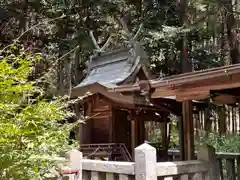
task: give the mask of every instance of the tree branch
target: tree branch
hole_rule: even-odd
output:
[[[108,45],[112,37],[112,36],[111,34],[105,43],[100,50],[100,51],[104,51],[105,49]]]
[[[92,40],[94,45],[97,50],[100,50],[100,48],[94,36],[92,31],[91,30],[89,34]]]
[[[127,25],[122,18],[118,17],[116,17],[117,20],[123,28],[123,29],[126,33],[128,37],[132,37],[130,32],[127,26]]]
[[[133,38],[135,40],[139,34],[143,26],[143,24],[140,24],[140,25],[136,33]]]
[[[17,43],[17,40],[21,39],[22,36],[33,29],[40,25],[44,23],[47,23],[55,21],[59,19],[61,19],[65,17],[66,17],[66,15],[62,15],[62,16],[52,19],[38,23],[34,25],[25,31],[18,37],[13,41],[13,43],[8,45],[1,50],[0,49],[0,54],[9,47],[12,46],[16,41]]]

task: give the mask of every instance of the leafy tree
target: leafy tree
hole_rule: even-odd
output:
[[[75,125],[68,123],[63,120],[73,115],[68,109],[66,98],[56,98],[49,100],[44,98],[45,94],[43,90],[39,85],[38,81],[30,81],[29,76],[31,73],[32,67],[35,61],[39,60],[38,56],[27,55],[23,53],[14,55],[13,53],[1,58],[0,65],[0,150],[0,179],[4,180],[8,180],[11,178],[18,180],[32,180],[45,179],[46,174],[50,172],[52,169],[56,169],[58,163],[57,158],[60,154],[65,152],[72,148],[72,145],[69,145],[69,132],[71,128]]]

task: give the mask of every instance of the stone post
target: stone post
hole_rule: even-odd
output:
[[[198,160],[201,160],[206,162],[209,163],[209,179],[212,180],[219,180],[219,176],[217,162],[215,151],[215,150],[212,146],[206,145],[204,145],[200,147],[198,155]],[[206,179],[208,179],[207,177]]]
[[[145,143],[135,148],[135,180],[157,180],[156,167],[156,149],[148,144]]]
[[[71,180],[82,180],[82,153],[79,151],[75,149],[74,149],[70,151],[69,151],[66,156],[67,164],[69,168],[69,170],[75,170],[73,171],[78,170],[79,172],[79,174],[78,175],[74,174],[68,175],[66,179]],[[76,177],[77,175],[77,179]]]

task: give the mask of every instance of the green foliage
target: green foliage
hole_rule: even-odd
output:
[[[58,162],[56,159],[60,153],[63,153],[72,148],[69,144],[69,130],[75,125],[64,122],[63,120],[73,115],[67,108],[67,103],[65,98],[56,98],[53,100],[48,100],[44,99],[44,91],[33,81],[29,81],[28,78],[31,73],[31,68],[35,60],[40,58],[21,54],[17,55],[11,54],[2,58],[0,62],[0,147],[0,179],[3,180],[13,178],[17,180],[33,180],[44,179],[45,175],[52,169],[56,168]]]
[[[149,137],[151,143],[158,143],[162,141],[161,132],[162,131],[158,128],[156,129],[155,130],[155,131],[153,135]]]
[[[170,135],[171,135],[170,137],[169,148],[176,148],[178,146],[179,142],[179,135],[177,127],[177,121],[174,119],[172,119],[171,122],[171,130]],[[158,143],[162,142],[162,137],[160,128],[155,128],[155,132],[149,137],[150,142],[153,143]]]
[[[198,145],[203,143],[208,144],[212,146],[216,149],[217,152],[226,152],[239,153],[240,151],[240,139],[239,135],[222,135],[215,133],[209,133],[208,136],[203,136],[201,137],[199,142],[197,142],[197,146]]]
[[[171,134],[169,148],[176,148],[178,146],[179,142],[179,132],[177,126],[177,122],[176,120],[172,120],[171,123],[171,127],[172,125],[171,130]]]

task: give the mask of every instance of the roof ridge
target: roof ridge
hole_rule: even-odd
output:
[[[113,61],[104,63],[97,65],[93,66],[91,69],[91,70],[97,68],[102,67],[106,65],[118,62],[125,61],[129,58],[125,58],[127,59],[120,59]]]
[[[108,56],[112,54],[118,54],[116,53],[126,52],[127,50],[127,52],[132,48],[130,47],[128,48],[123,48],[110,51],[103,52],[99,52],[92,56],[92,60],[94,60],[101,57]]]
[[[104,56],[93,57],[91,58],[88,66],[89,70],[95,69],[95,68],[103,66],[114,63],[124,61],[128,59],[129,59],[129,51],[124,51],[120,52],[120,50],[118,54],[111,54],[113,55],[109,54]]]

